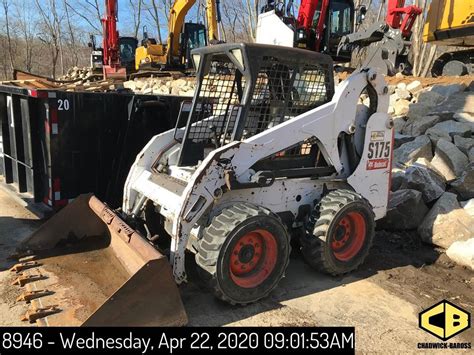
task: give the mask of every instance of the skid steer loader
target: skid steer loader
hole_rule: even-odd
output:
[[[300,49],[258,44],[223,44],[194,50],[192,56],[197,72],[197,85],[195,98],[182,104],[176,128],[155,136],[141,151],[131,169],[125,185],[122,210],[112,211],[91,195],[81,196],[46,223],[24,243],[23,248],[29,256],[14,268],[18,271],[25,269],[16,283],[28,288],[21,298],[37,302],[26,318],[41,324],[177,325],[186,323],[186,317],[176,285],[186,281],[185,258],[189,251],[195,254],[196,266],[204,281],[220,299],[233,304],[247,304],[265,297],[277,286],[289,262],[291,236],[299,237],[303,257],[310,265],[336,276],[358,268],[367,255],[373,239],[375,220],[385,216],[389,190],[392,147],[392,122],[388,115],[388,90],[382,76],[368,69],[359,70],[334,89],[331,57],[326,55]],[[361,95],[370,99],[370,105],[361,105]]]

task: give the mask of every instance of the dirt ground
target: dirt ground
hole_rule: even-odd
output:
[[[341,278],[329,277],[313,271],[302,262],[298,252],[294,251],[286,276],[275,291],[267,299],[247,307],[233,307],[216,300],[198,285],[192,261],[188,268],[190,283],[180,287],[190,325],[227,326],[335,326],[340,325],[355,326],[357,352],[398,353],[415,353],[419,342],[437,342],[436,338],[418,328],[418,313],[443,299],[449,300],[472,313],[474,309],[474,273],[455,265],[443,254],[429,246],[422,244],[415,233],[402,233],[396,234],[379,231],[367,262],[356,272]],[[19,241],[31,233],[40,223],[35,216],[0,188],[0,325],[28,325],[19,320],[26,310],[25,304],[15,302],[19,288],[10,285],[14,275],[7,269],[13,264],[7,258],[14,250]],[[474,340],[474,328],[449,340],[465,342]]]

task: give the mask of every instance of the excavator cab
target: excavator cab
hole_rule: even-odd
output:
[[[334,57],[337,57],[337,61],[350,61],[350,52],[341,52],[337,56],[337,48],[342,36],[352,33],[354,26],[354,5],[352,0],[332,0],[330,5],[329,14],[327,22],[326,32],[324,35],[326,39],[325,46],[326,48],[324,52]]]
[[[208,45],[206,33],[206,28],[203,24],[197,23],[191,23],[189,22],[184,24],[183,31],[180,35],[180,41],[181,63],[186,69],[192,68],[191,51],[194,49],[204,47]]]
[[[328,54],[336,61],[341,62],[345,62],[350,61],[351,55],[349,51],[342,51],[337,54],[337,48],[342,36],[352,33],[354,26],[354,5],[352,0],[330,0],[327,8],[324,14],[322,13],[323,1],[319,2],[313,18],[313,26],[307,39],[307,48],[315,48],[317,39],[317,28],[321,25],[322,31],[319,47],[319,51],[323,53]],[[322,20],[322,25],[319,24]]]
[[[127,73],[133,70],[135,61],[135,52],[137,48],[138,44],[138,40],[133,37],[120,37],[119,40],[120,62],[122,67],[126,68]]]

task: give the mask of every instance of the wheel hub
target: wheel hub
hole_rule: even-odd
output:
[[[334,231],[331,246],[334,256],[341,261],[348,261],[355,257],[362,247],[365,239],[366,231],[366,222],[364,216],[358,212],[349,212],[340,219]]]
[[[230,275],[235,284],[241,287],[248,288],[255,287],[264,282],[274,269],[276,263],[277,251],[277,246],[275,238],[271,233],[265,230],[255,230],[244,235],[238,239],[233,248],[230,257]]]
[[[248,245],[244,245],[240,250],[239,255],[239,259],[240,263],[246,264],[251,262],[255,254],[255,248],[253,245],[247,244]]]

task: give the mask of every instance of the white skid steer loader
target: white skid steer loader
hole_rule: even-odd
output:
[[[192,54],[197,73],[197,88],[193,100],[182,104],[176,128],[156,136],[144,147],[130,170],[124,190],[122,211],[113,212],[91,196],[82,197],[94,210],[98,225],[105,224],[113,255],[119,254],[118,260],[129,272],[131,287],[127,292],[113,291],[108,295],[114,302],[106,301],[110,311],[115,303],[125,308],[128,301],[141,301],[146,310],[135,304],[135,320],[131,311],[128,317],[105,318],[92,315],[85,325],[106,324],[185,324],[186,317],[175,285],[186,281],[185,260],[186,250],[193,252],[201,275],[217,297],[232,304],[246,304],[264,298],[277,286],[289,262],[291,236],[299,236],[302,254],[310,265],[333,275],[343,274],[357,268],[367,256],[373,239],[375,220],[385,216],[389,191],[393,139],[392,122],[388,115],[388,89],[382,76],[368,69],[359,70],[334,89],[332,61],[329,56],[300,49],[258,44],[224,44],[194,50]],[[74,208],[74,203],[47,222],[40,236],[33,235],[25,244],[25,249],[33,250],[55,246],[60,240],[84,239],[89,234],[84,226],[80,233],[64,227],[57,233],[57,225],[49,228],[63,214]],[[141,273],[150,259],[160,261],[151,274],[156,278],[135,280],[134,272]],[[141,245],[140,257],[132,267],[126,267],[136,252],[137,243]],[[169,249],[170,268],[161,262],[166,259],[159,250]],[[362,94],[371,102],[367,105],[360,104]],[[152,299],[157,315],[146,303]],[[56,235],[53,243],[47,233]],[[146,322],[139,319],[143,315],[148,317]],[[148,291],[140,292],[145,283]],[[99,303],[97,313],[103,313]]]

